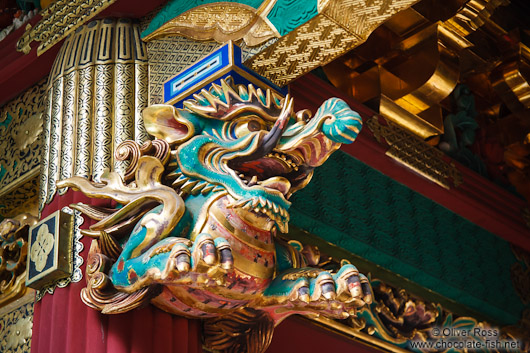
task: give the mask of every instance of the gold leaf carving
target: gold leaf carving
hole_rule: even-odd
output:
[[[41,136],[43,128],[42,115],[44,108],[42,104],[46,80],[45,78],[18,97],[4,105],[0,110],[0,151],[3,151],[0,155],[0,216],[7,217],[12,217],[24,212],[31,212],[38,190],[37,176],[41,160],[41,154],[43,142]]]
[[[9,102],[0,109],[0,150],[3,154],[0,154],[0,196],[13,189],[14,184],[22,178],[27,175],[40,164],[40,155],[42,146],[42,142],[39,138],[42,131],[42,122],[41,115],[43,111],[42,99],[44,93],[45,79],[41,81],[18,97]]]
[[[17,50],[28,54],[31,50],[30,44],[34,41],[41,42],[37,49],[37,55],[40,55],[55,45],[84,23],[92,18],[117,0],[57,0],[42,12],[41,11],[42,19],[33,27],[28,25],[25,32],[21,37],[17,43]]]
[[[8,312],[0,316],[0,351],[7,353],[29,353],[31,349],[32,326],[33,322],[33,301],[24,300],[24,303],[15,309]]]
[[[26,274],[26,270],[28,230],[29,226],[37,223],[37,218],[28,214],[22,214],[12,219],[4,219],[0,224],[0,240],[1,244],[0,249],[0,307],[12,302],[23,296],[26,292],[25,280]]]
[[[390,146],[386,153],[389,156],[420,174],[426,178],[447,189],[453,187],[457,187],[463,182],[461,173],[453,163],[446,162],[444,153],[422,141],[410,133],[389,121],[384,124],[380,123],[378,117],[373,117],[366,122],[366,126],[371,130],[377,140]]]
[[[162,38],[173,35],[182,35],[195,40],[214,40],[221,43],[231,40],[238,40],[243,38],[249,46],[258,45],[274,37],[279,37],[278,32],[265,16],[260,17],[260,11],[246,5],[237,3],[215,3],[198,6],[187,11],[164,24],[164,25],[143,39],[149,41]]]
[[[140,143],[148,138],[140,115],[147,103],[147,78],[148,74],[146,45],[140,40],[139,25],[128,19],[105,19],[91,22],[78,30],[66,39],[58,54],[51,72],[47,88],[44,113],[42,163],[40,189],[40,209],[52,200],[57,190],[55,183],[59,179],[64,179],[74,176],[93,177],[97,179],[103,174],[104,168],[113,168],[121,172],[127,169],[127,162],[114,160],[112,152],[116,145],[128,139],[133,139]],[[83,48],[113,48],[113,50],[74,50],[78,43],[83,43]],[[66,193],[65,188],[60,193]]]
[[[305,73],[332,60],[361,43],[361,38],[351,34],[324,15],[318,15],[313,19],[280,39],[274,44],[244,63],[250,68],[278,85],[283,86]]]
[[[245,62],[248,67],[280,86],[284,86],[298,77],[314,69],[331,61],[362,43],[374,29],[394,14],[413,5],[418,0],[389,0],[379,1],[357,0],[342,0],[340,1],[319,1],[318,7],[320,14],[280,39],[266,49]]]

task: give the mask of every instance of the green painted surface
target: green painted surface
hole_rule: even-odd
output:
[[[13,119],[13,117],[8,113],[7,112],[7,116],[5,120],[1,122],[0,123],[0,127],[2,127],[7,128],[9,124],[10,124]]]
[[[290,32],[294,29],[306,22],[318,14],[317,7],[317,0],[278,0],[269,14],[268,18],[282,36]],[[189,10],[201,5],[209,4],[219,2],[212,0],[191,0],[187,1],[177,0],[172,0],[167,3],[165,7],[156,14],[149,24],[146,30],[141,33],[142,37],[147,36],[175,17]],[[242,0],[238,1],[228,0],[222,2],[236,3],[240,3],[257,9],[264,0]]]
[[[303,229],[406,278],[449,299],[462,304],[484,315],[501,324],[515,324],[520,318],[524,306],[513,289],[510,276],[510,268],[516,261],[508,242],[481,228],[350,156],[340,151],[334,154],[322,167],[316,169],[311,183],[292,197],[291,224]]]
[[[267,17],[276,28],[281,36],[283,36],[287,34],[314,17],[318,14],[317,5],[317,0],[279,0],[270,12]]]
[[[0,167],[0,182],[3,179],[7,171],[1,164]]]

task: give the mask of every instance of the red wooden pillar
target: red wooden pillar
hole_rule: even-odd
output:
[[[149,353],[153,352],[176,353],[202,353],[200,338],[201,322],[170,315],[150,305],[120,315],[105,315],[85,305],[80,298],[81,289],[85,287],[85,277],[79,282],[70,284],[65,288],[57,288],[53,295],[47,294],[35,304],[34,311],[33,332],[31,348],[33,353]],[[55,211],[72,203],[81,202],[94,205],[108,206],[108,200],[89,199],[79,192],[70,191],[62,196],[56,195],[52,202],[45,207],[42,213],[43,218]],[[89,246],[92,239],[83,238],[84,249],[82,255],[85,260],[82,270],[84,274]],[[86,217],[82,228],[87,228],[92,222]]]

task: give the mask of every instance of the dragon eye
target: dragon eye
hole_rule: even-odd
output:
[[[258,131],[264,129],[265,129],[265,125],[259,120],[255,118],[250,118],[252,119],[242,121],[237,123],[233,131],[234,131],[237,138],[243,137],[244,136],[252,132]]]

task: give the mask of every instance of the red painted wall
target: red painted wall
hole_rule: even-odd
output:
[[[144,308],[117,315],[104,315],[84,304],[80,298],[80,290],[85,287],[85,276],[80,282],[71,284],[65,288],[57,288],[53,295],[46,294],[39,302],[35,304],[32,343],[32,353],[148,353],[153,352],[176,353],[202,353],[200,341],[200,322],[170,315],[150,305]],[[69,191],[65,196],[56,195],[53,201],[45,207],[42,214],[43,218],[56,210],[73,203],[82,202],[86,204],[108,205],[108,200],[89,199],[79,192]],[[82,255],[86,262],[91,239],[83,238],[84,248]],[[82,228],[87,228],[92,222],[86,218]],[[82,268],[84,276],[85,263]]]

